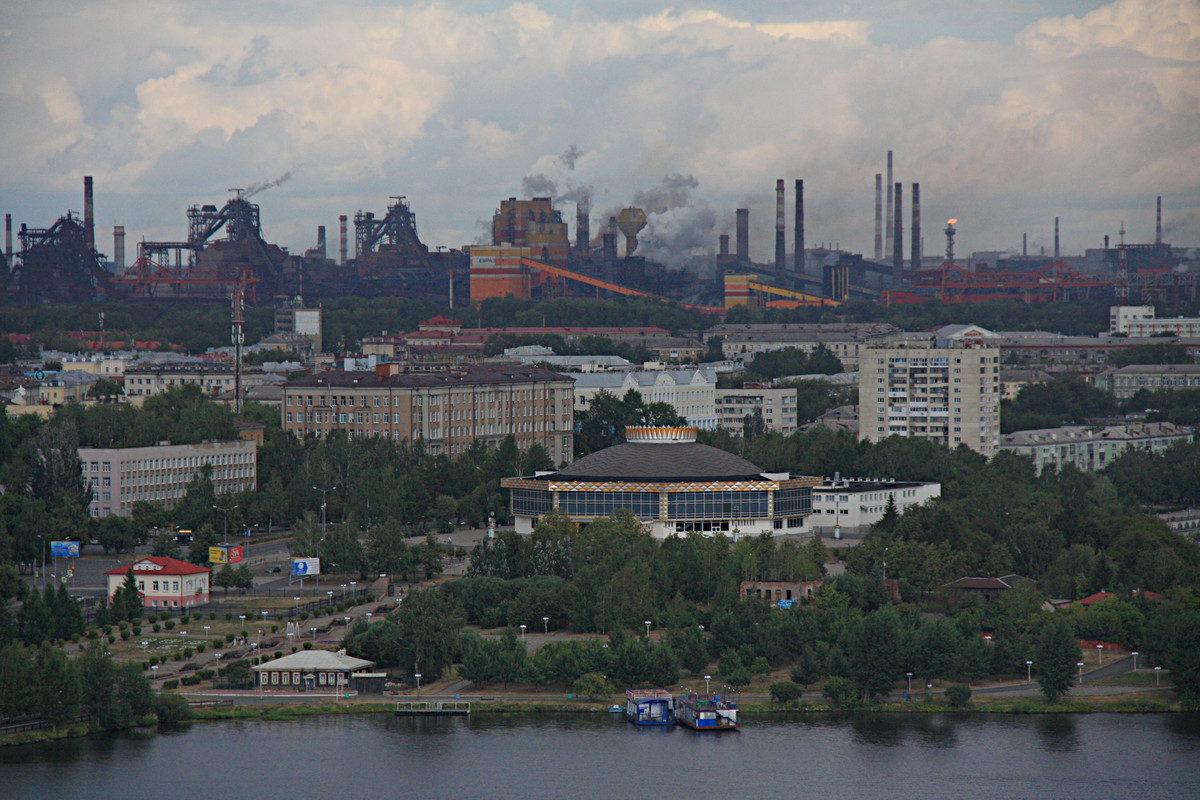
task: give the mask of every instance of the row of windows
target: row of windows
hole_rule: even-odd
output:
[[[569,516],[592,517],[610,516],[618,509],[629,509],[636,517],[646,520],[659,518],[659,494],[655,492],[579,492],[560,492],[560,506]]]
[[[537,517],[549,512],[553,505],[553,496],[551,492],[525,489],[512,489],[512,510],[514,515]]]
[[[764,518],[768,516],[768,491],[714,491],[712,492],[687,492],[669,493],[668,498],[668,517],[672,519],[701,519],[708,518],[737,519]]]
[[[774,516],[779,517],[791,516],[811,513],[812,507],[812,492],[811,487],[798,487],[791,489],[784,489],[776,492],[775,497]]]

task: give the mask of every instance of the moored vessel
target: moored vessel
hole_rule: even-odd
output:
[[[679,723],[699,731],[736,731],[739,727],[737,704],[723,698],[717,694],[695,693],[687,692],[676,702],[676,718]]]

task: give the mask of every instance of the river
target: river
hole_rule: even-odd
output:
[[[229,721],[200,723],[172,732],[90,737],[44,744],[0,748],[0,795],[4,800],[70,798],[256,798],[331,798],[614,798],[914,798],[1142,800],[1200,798],[1200,714],[1005,715],[964,713],[750,716],[739,733],[701,734],[680,728],[636,728],[615,714],[475,715],[469,718],[394,718],[389,715],[323,716],[287,721]]]

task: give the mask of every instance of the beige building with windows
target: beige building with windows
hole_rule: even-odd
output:
[[[1046,429],[1020,431],[1004,435],[1001,439],[1001,449],[1031,457],[1038,475],[1047,469],[1056,472],[1069,463],[1084,472],[1104,469],[1128,449],[1139,449],[1149,453],[1160,454],[1176,444],[1192,442],[1194,432],[1191,428],[1167,422],[1156,422],[1095,427],[1080,425]]]
[[[968,342],[943,342],[911,341],[863,350],[859,365],[859,440],[878,441],[890,436],[934,439],[952,449],[962,444],[990,458],[998,449],[1000,429],[1000,349]]]
[[[461,374],[401,374],[381,376],[375,372],[328,372],[292,381],[283,386],[283,428],[299,437],[313,435],[322,438],[339,429],[351,437],[387,437],[397,440],[423,440],[431,454],[457,455],[466,452],[476,439],[494,447],[511,434],[522,450],[539,443],[555,464],[570,463],[573,453],[573,382],[566,376],[533,366],[480,366]]]
[[[205,394],[213,398],[234,390],[236,381],[235,368],[229,365],[205,362],[190,363],[135,363],[127,366],[124,375],[125,394],[131,403],[139,405],[148,397],[164,393],[172,388],[188,385],[199,385]],[[241,387],[243,394],[247,389],[263,385],[263,372],[260,368],[243,367],[241,378]]]
[[[257,442],[239,439],[234,441],[212,442],[190,445],[162,445],[133,448],[78,448],[84,480],[91,486],[93,495],[89,510],[91,517],[120,516],[130,518],[134,502],[143,501],[165,508],[173,508],[184,496],[189,482],[207,466],[212,467],[212,480],[216,494],[256,489],[256,468]]]
[[[744,418],[758,411],[762,416],[766,431],[788,435],[797,430],[797,393],[795,388],[761,388],[746,387],[739,389],[716,389],[717,426],[738,435],[744,435]]]

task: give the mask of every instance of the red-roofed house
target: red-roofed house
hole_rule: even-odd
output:
[[[1075,602],[1084,607],[1088,607],[1094,604],[1119,597],[1121,597],[1113,592],[1101,591],[1080,599]],[[1162,595],[1152,591],[1136,589],[1130,591],[1130,597],[1136,597],[1140,596],[1146,599],[1158,601],[1163,599]]]
[[[109,604],[115,593],[125,580],[131,566],[145,607],[150,608],[177,608],[203,605],[210,601],[211,569],[168,557],[150,556],[106,572]]]

